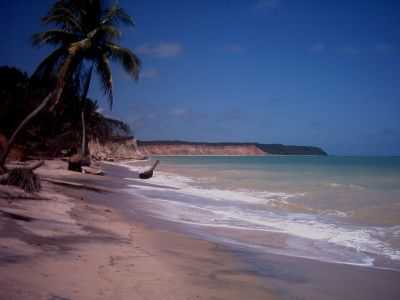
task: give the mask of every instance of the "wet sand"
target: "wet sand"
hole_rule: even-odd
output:
[[[183,233],[190,236],[213,241],[222,246],[223,251],[235,256],[241,263],[245,263],[246,269],[259,278],[273,290],[275,295],[281,299],[352,299],[356,300],[373,299],[400,299],[400,271],[384,270],[362,266],[340,264],[283,255],[278,254],[290,243],[302,243],[302,239],[297,239],[284,234],[257,232],[250,233],[246,230],[244,241],[248,244],[250,236],[258,244],[272,248],[274,253],[267,253],[222,241],[219,237],[235,237],[235,241],[240,240],[241,231],[222,228],[210,228],[178,224],[146,216],[146,203],[139,200],[127,205],[134,205],[139,214],[136,219],[140,219],[145,223],[149,223],[155,228],[166,228],[172,231]],[[129,177],[129,175],[118,169],[116,176]],[[135,214],[130,213],[129,209],[125,209],[125,214],[135,219]],[[163,198],[163,192],[159,192],[158,198]]]
[[[0,186],[0,299],[44,299],[48,300],[87,299],[243,299],[277,299],[273,294],[272,288],[222,246],[163,229],[154,224],[146,224],[133,217],[135,209],[132,205],[128,220],[122,210],[128,208],[119,201],[128,197],[117,190],[124,185],[119,178],[112,177],[113,172],[121,173],[117,170],[109,169],[110,176],[99,177],[72,173],[64,170],[64,164],[53,160],[39,172],[42,177],[71,181],[98,186],[110,190],[101,192],[80,188],[63,186],[44,181],[44,191],[36,195],[28,195],[15,188]],[[129,199],[132,204],[135,199],[130,194]]]
[[[124,178],[136,175],[124,168],[106,165],[107,176],[102,177],[72,173],[64,170],[63,162],[53,161],[40,171],[42,177],[70,181],[99,187],[105,191],[98,191],[62,186],[44,181],[44,191],[37,195],[27,195],[17,189],[0,186],[0,233],[0,299],[44,299],[48,300],[87,299],[268,299],[400,299],[400,273],[396,272],[328,263],[274,254],[263,253],[219,242],[207,241],[192,228],[157,219],[145,214],[142,208],[144,200],[124,192],[127,183]],[[28,221],[13,218],[3,212],[12,213],[32,218]],[[281,239],[267,241],[278,248],[284,246]],[[136,184],[149,184],[145,181]]]

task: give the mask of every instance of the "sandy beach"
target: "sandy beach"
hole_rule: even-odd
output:
[[[116,190],[118,184],[110,176],[98,177],[65,171],[64,163],[59,161],[47,161],[45,166],[38,172],[44,180],[42,193],[32,195],[26,194],[16,188],[0,186],[0,284],[1,290],[0,299],[44,299],[49,300],[88,299],[243,299],[247,297],[251,299],[276,299],[271,286],[258,278],[255,273],[241,263],[226,249],[213,243],[196,239],[177,233],[146,225],[131,218],[128,220],[121,212],[118,202],[119,198],[127,197]],[[72,187],[48,182],[47,179],[72,181],[100,187],[96,189]]]
[[[400,300],[400,85],[397,74],[400,63],[400,1],[302,1],[268,0],[232,1],[140,1],[67,0],[36,1],[3,1],[0,11],[2,22],[0,66],[0,300],[392,300]]]
[[[38,172],[43,180],[43,191],[37,194],[27,194],[16,188],[0,186],[0,299],[44,299],[48,300],[87,299],[289,299],[397,299],[400,294],[399,282],[400,272],[324,262],[284,255],[253,251],[240,247],[233,247],[217,241],[210,241],[188,228],[147,215],[142,208],[144,200],[126,191],[126,177],[136,175],[124,167],[103,164],[107,176],[96,176],[65,171],[64,161],[48,161]],[[255,231],[253,239],[263,240],[277,249],[285,247],[283,240],[272,235],[266,241],[266,235],[258,235]],[[223,229],[210,229],[214,235],[234,235],[239,233]],[[135,183],[149,185],[146,181]]]

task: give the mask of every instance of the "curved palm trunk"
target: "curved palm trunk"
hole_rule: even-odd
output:
[[[0,160],[0,169],[7,170],[5,166],[4,165],[7,157],[10,151],[12,146],[15,142],[15,140],[18,134],[32,118],[33,118],[49,103],[53,96],[54,92],[51,92],[42,102],[39,106],[26,117],[20,124],[13,133]]]
[[[73,59],[73,55],[71,53],[67,58],[62,68],[61,69],[57,84],[55,91],[50,92],[43,100],[40,105],[29,114],[20,124],[13,133],[9,141],[3,154],[0,158],[0,172],[7,172],[7,168],[5,166],[6,159],[9,154],[11,149],[15,142],[17,136],[20,132],[28,123],[30,121],[39,113],[53,100],[54,102],[51,109],[58,103],[61,97],[65,84],[65,80],[69,69]]]
[[[50,111],[54,110],[55,107],[58,103],[61,98],[65,85],[67,76],[71,66],[74,57],[74,53],[70,53],[67,58],[60,71],[60,73],[58,78],[55,92],[56,92],[52,106],[50,107]]]
[[[82,132],[82,147],[81,145],[82,156],[85,156],[86,152],[86,132],[85,119],[84,112],[85,108],[85,104],[92,76],[93,66],[92,66],[89,71],[85,80],[83,93],[81,97],[82,106],[81,111]]]

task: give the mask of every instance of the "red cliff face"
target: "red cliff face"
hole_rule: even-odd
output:
[[[138,159],[143,159],[147,156],[168,155],[217,155],[230,156],[260,156],[269,154],[290,155],[327,155],[327,153],[320,148],[312,146],[290,146],[278,144],[242,143],[210,143],[178,141],[138,141],[131,137],[115,137],[106,142],[92,141],[89,144],[91,155],[100,160]]]
[[[262,155],[267,154],[255,145],[221,145],[199,144],[163,144],[151,143],[153,144],[141,145],[139,146],[139,150],[142,154],[147,156],[156,155],[237,155],[241,156]]]

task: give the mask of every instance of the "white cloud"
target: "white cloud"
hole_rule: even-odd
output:
[[[147,79],[149,79],[158,78],[160,74],[159,70],[158,70],[154,68],[149,68],[151,69],[143,69],[145,70],[141,71],[140,78]]]
[[[153,45],[145,44],[137,48],[136,51],[140,54],[158,57],[175,57],[183,53],[183,49],[182,44],[169,42],[169,43],[165,42],[161,42],[161,43],[157,45]]]

